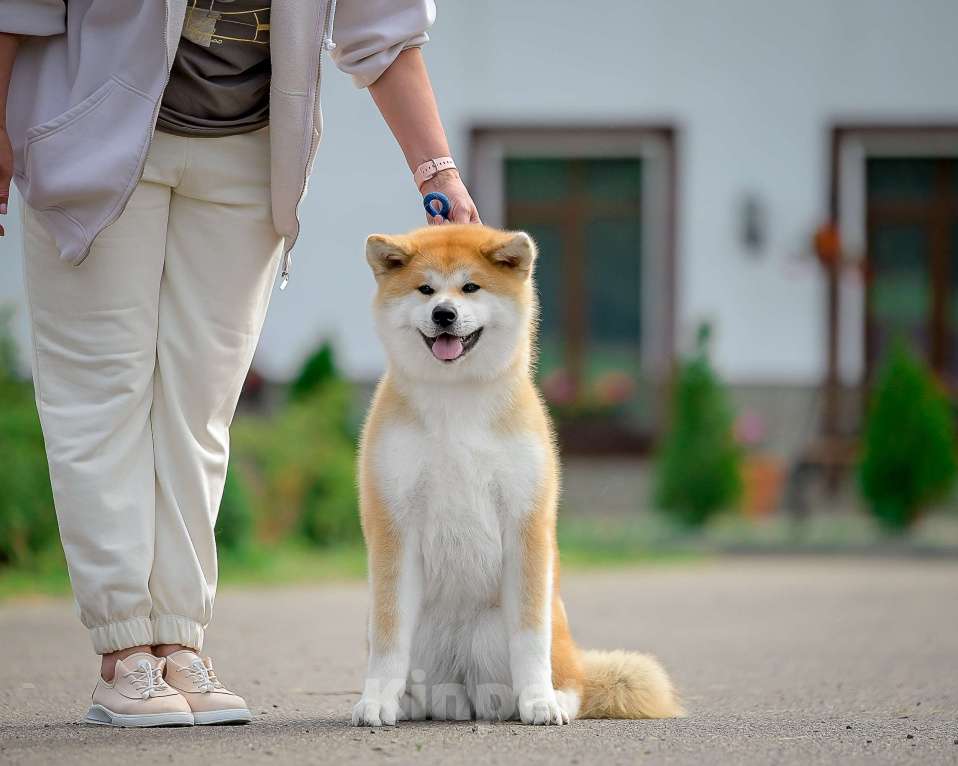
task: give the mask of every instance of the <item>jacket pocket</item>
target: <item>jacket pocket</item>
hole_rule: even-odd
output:
[[[92,236],[123,201],[131,185],[136,183],[142,156],[148,148],[154,103],[151,98],[114,76],[86,98],[55,118],[28,130],[25,136],[23,197],[36,210],[58,209],[66,213]]]

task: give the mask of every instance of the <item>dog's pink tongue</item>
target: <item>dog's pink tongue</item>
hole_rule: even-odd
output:
[[[436,338],[432,346],[432,352],[437,359],[444,361],[449,361],[457,358],[463,353],[463,343],[460,338],[447,334],[442,334]]]

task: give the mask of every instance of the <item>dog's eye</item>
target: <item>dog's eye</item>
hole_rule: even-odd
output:
[[[481,286],[471,282],[465,284],[462,288],[463,293],[473,293],[479,290]]]
[[[432,295],[435,291],[431,286],[427,284],[423,284],[417,288],[419,292],[425,295]]]

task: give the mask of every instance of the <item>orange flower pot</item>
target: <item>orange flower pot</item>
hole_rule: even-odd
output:
[[[743,461],[742,470],[743,487],[742,508],[744,515],[751,518],[761,518],[770,515],[778,509],[782,494],[786,472],[784,463],[780,458],[769,455],[747,455]]]

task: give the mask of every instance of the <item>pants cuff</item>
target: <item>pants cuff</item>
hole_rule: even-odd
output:
[[[135,617],[127,620],[110,623],[106,625],[93,627],[89,629],[94,651],[98,654],[104,654],[141,645],[148,646],[154,644],[154,631],[153,624],[149,617]]]
[[[202,650],[204,635],[204,627],[199,623],[188,618],[177,615],[160,615],[152,617],[153,644],[180,644],[198,652]]]

